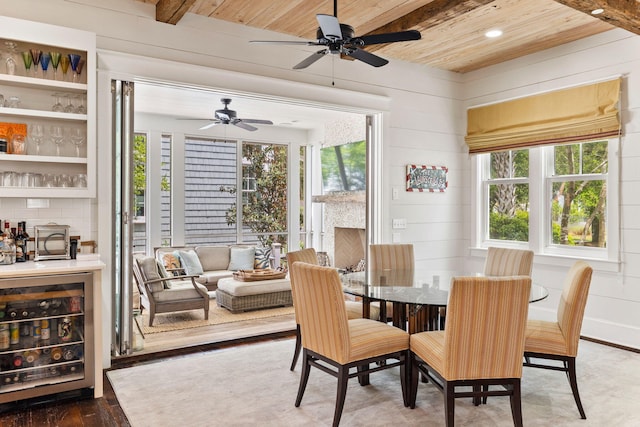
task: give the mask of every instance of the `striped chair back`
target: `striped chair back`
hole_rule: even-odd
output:
[[[308,248],[297,251],[291,252],[286,253],[287,263],[289,267],[294,263],[298,261],[310,264],[317,265],[318,261],[317,254],[314,248]],[[295,300],[295,291],[293,286],[294,278],[289,274],[292,288],[292,296],[294,300],[294,309],[296,324],[300,324],[299,319],[298,309],[296,309]]]
[[[531,276],[534,253],[530,250],[526,250],[505,248],[489,247],[488,250],[484,268],[484,276],[511,276],[520,275]]]
[[[531,278],[524,276],[496,277],[474,277],[454,277],[450,291],[444,335],[443,377],[448,380],[495,378],[520,378],[522,373],[522,362],[531,284]]]
[[[347,314],[340,278],[336,269],[309,264],[298,261],[289,266],[294,299],[299,319],[303,347],[342,364],[349,362],[349,351],[351,346]]]
[[[370,255],[369,258],[369,270],[372,283],[376,285],[410,286],[413,284],[414,272],[414,249],[412,244],[374,244],[369,246]]]
[[[577,353],[580,334],[582,324],[593,270],[585,261],[577,261],[571,268],[565,278],[563,289],[560,299],[557,315],[558,324],[566,341],[567,349],[567,355],[575,357]]]

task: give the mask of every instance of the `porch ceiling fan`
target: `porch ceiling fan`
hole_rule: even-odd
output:
[[[211,122],[199,128],[200,130],[204,130],[220,124],[230,124],[249,131],[255,131],[259,129],[251,124],[273,125],[273,122],[269,120],[237,118],[237,112],[228,108],[228,107],[232,100],[229,98],[222,98],[221,101],[224,107],[221,109],[215,110],[214,117]],[[201,120],[199,119],[187,119],[190,120]]]
[[[249,41],[253,43],[276,44],[287,44],[315,46],[324,46],[324,48],[314,53],[293,67],[293,69],[303,69],[314,63],[327,54],[336,54],[345,55],[373,66],[378,67],[386,65],[389,61],[381,57],[362,49],[362,48],[370,45],[417,40],[421,38],[420,32],[415,30],[359,36],[355,36],[355,31],[353,27],[339,22],[337,16],[337,0],[334,0],[334,15],[319,14],[315,15],[319,25],[317,32],[317,41],[263,41],[259,40]]]

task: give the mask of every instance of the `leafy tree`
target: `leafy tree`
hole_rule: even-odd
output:
[[[276,242],[286,245],[287,239],[285,234],[287,230],[287,148],[281,145],[259,144],[244,143],[243,148],[243,181],[248,182],[255,182],[255,185],[248,185],[248,191],[243,196],[242,214],[243,226],[247,227],[253,232],[258,234],[259,241],[266,247]],[[235,202],[225,213],[227,225],[235,225],[237,216],[237,206]],[[232,194],[236,194],[236,187],[223,187],[219,190]]]
[[[133,151],[133,170],[134,204],[134,211],[136,215],[144,216],[144,202],[146,187],[146,175],[147,153],[147,138],[145,134],[134,134]],[[170,191],[170,184],[167,176],[163,176],[161,179],[161,190],[166,191]]]

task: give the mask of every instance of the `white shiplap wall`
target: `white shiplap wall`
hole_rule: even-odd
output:
[[[623,123],[623,135],[620,146],[620,186],[621,262],[618,273],[598,269],[598,263],[594,263],[594,272],[582,332],[586,336],[640,349],[640,192],[637,187],[640,182],[640,80],[640,37],[623,30],[614,30],[587,39],[571,43],[540,53],[467,74],[464,78],[465,107],[503,100],[619,76],[623,76],[621,104],[621,116]],[[535,257],[533,279],[544,284],[550,289],[550,298],[530,306],[530,317],[554,319],[566,266],[550,266],[542,257]],[[467,262],[480,266],[483,260],[470,257]]]

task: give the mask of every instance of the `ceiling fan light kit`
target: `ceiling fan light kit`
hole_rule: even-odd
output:
[[[337,16],[337,0],[334,0],[334,15],[319,14],[315,15],[319,25],[316,41],[251,41],[252,43],[293,44],[300,44],[312,46],[325,46],[320,50],[315,52],[293,67],[293,69],[304,69],[311,65],[327,54],[336,54],[345,55],[375,67],[385,66],[389,61],[361,48],[371,45],[416,40],[421,38],[420,31],[414,30],[359,36],[355,36],[355,31],[353,27],[339,22]]]

